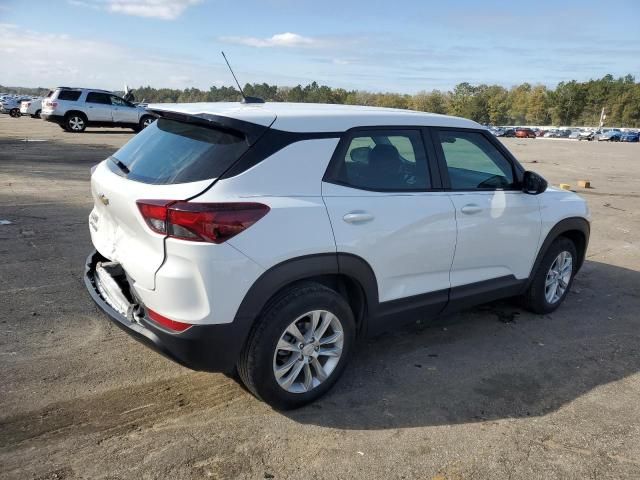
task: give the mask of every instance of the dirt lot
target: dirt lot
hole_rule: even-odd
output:
[[[607,144],[509,139],[504,141],[527,167],[541,173],[555,184],[589,178],[595,188],[582,192],[593,210],[593,231],[587,261],[562,309],[541,318],[505,302],[481,307],[459,314],[436,327],[416,327],[363,343],[344,376],[332,393],[308,408],[285,414],[272,411],[223,375],[196,373],[174,364],[135,342],[100,314],[84,290],[80,272],[90,247],[86,215],[90,212],[89,168],[131,138],[126,130],[94,130],[81,135],[65,133],[57,126],[33,119],[0,117],[0,218],[14,223],[0,226],[0,477],[21,479],[242,478],[385,478],[427,479],[566,478],[587,479],[640,478],[640,144]]]

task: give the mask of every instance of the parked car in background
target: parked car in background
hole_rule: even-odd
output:
[[[620,137],[620,141],[623,142],[639,142],[640,140],[640,132],[628,131],[623,133]]]
[[[535,133],[532,129],[526,128],[520,128],[515,130],[515,137],[520,138],[536,138],[536,134]]]
[[[381,108],[338,105],[274,103],[260,104],[214,103],[149,105],[160,118],[92,170],[91,191],[94,202],[88,225],[95,250],[87,259],[84,281],[90,296],[115,324],[143,343],[193,370],[236,372],[249,391],[277,409],[291,409],[310,403],[330,390],[341,375],[360,336],[379,334],[420,318],[424,321],[468,306],[510,296],[521,296],[526,307],[537,314],[549,314],[563,303],[584,260],[589,237],[590,215],[586,202],[573,192],[551,188],[541,176],[526,170],[484,126],[462,118]]]
[[[542,129],[540,129],[536,131],[536,136],[539,137],[543,137],[544,135],[547,131]]]
[[[622,136],[622,132],[620,130],[616,129],[612,129],[607,131],[606,131],[598,136],[597,139],[599,141],[618,142],[620,141]]]
[[[511,128],[507,128],[509,129],[504,130],[502,137],[512,138],[516,136],[516,129]]]
[[[129,128],[139,132],[155,120],[155,116],[144,108],[133,104],[108,91],[95,89],[59,87],[51,92],[43,103],[41,117],[45,120],[59,124],[65,130],[78,133],[83,132],[88,126],[105,127],[116,127]]]
[[[20,111],[21,115],[28,115],[34,118],[40,118],[42,108],[42,104],[43,98],[33,98],[28,100],[24,100],[21,102]]]
[[[584,140],[589,141],[595,140],[593,139],[597,137],[601,133],[600,130],[582,130],[578,135],[578,140],[580,141]]]
[[[569,131],[571,132],[570,133],[568,137],[569,139],[573,139],[577,140],[578,139],[581,132],[581,130],[579,129],[573,129]]]
[[[0,102],[0,113],[8,114],[12,117],[16,118],[21,116],[20,111],[20,105],[23,100],[28,100],[30,97],[19,97],[5,96]]]

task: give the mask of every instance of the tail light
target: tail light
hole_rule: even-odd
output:
[[[181,201],[161,200],[137,200],[137,206],[150,229],[157,233],[184,240],[200,242],[222,243],[250,227],[268,213],[270,209],[267,205],[256,203],[194,203]]]
[[[161,326],[168,330],[179,333],[184,331],[192,326],[191,324],[175,321],[163,316],[156,312],[150,309],[147,309],[147,316],[156,323]]]

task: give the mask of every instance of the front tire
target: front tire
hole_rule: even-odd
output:
[[[525,308],[535,313],[542,314],[550,313],[556,310],[564,300],[570,290],[577,268],[578,262],[577,251],[574,243],[566,237],[559,237],[549,247],[536,271],[529,287],[523,297]]]
[[[289,289],[271,301],[259,318],[238,363],[238,373],[248,390],[257,397],[277,409],[286,410],[300,407],[314,401],[326,393],[336,382],[344,370],[355,340],[355,323],[352,311],[343,297],[333,290],[316,283],[304,283]]]

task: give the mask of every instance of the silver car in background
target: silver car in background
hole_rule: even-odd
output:
[[[155,116],[143,107],[134,104],[109,91],[96,89],[59,87],[49,93],[43,102],[41,117],[45,120],[59,124],[64,130],[79,133],[84,131],[88,126],[103,127],[115,127],[130,128],[136,131],[140,131],[155,120]]]

